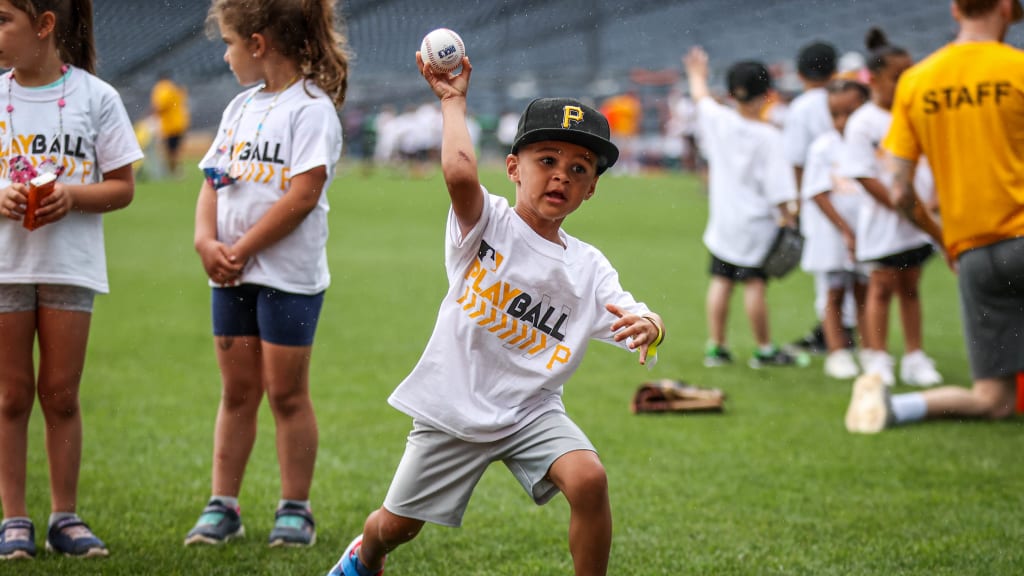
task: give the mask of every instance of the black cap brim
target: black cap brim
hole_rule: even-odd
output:
[[[543,141],[561,141],[576,144],[593,151],[597,157],[597,174],[600,175],[606,170],[615,164],[619,155],[619,150],[611,141],[586,132],[561,129],[544,128],[530,131],[523,134],[514,142],[511,152],[516,155],[522,146]]]

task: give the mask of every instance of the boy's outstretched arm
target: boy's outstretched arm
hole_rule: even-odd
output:
[[[484,199],[480,186],[474,149],[466,121],[466,96],[472,68],[468,58],[464,56],[460,73],[436,72],[422,58],[421,54],[417,51],[416,60],[422,74],[440,101],[443,120],[441,159],[443,173],[452,203],[452,208],[460,226],[460,231],[464,235],[476,225],[482,212]]]
[[[664,324],[660,316],[652,312],[640,316],[629,312],[613,304],[606,304],[605,308],[618,318],[611,326],[615,341],[620,342],[631,336],[630,349],[639,349],[639,364],[647,364],[648,356],[655,357],[657,346],[661,344],[664,339],[665,331]]]

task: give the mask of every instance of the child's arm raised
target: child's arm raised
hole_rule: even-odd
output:
[[[435,72],[428,63],[424,63],[421,54],[417,51],[416,60],[422,74],[440,101],[443,120],[443,128],[441,158],[442,169],[451,200],[453,211],[459,223],[461,232],[464,236],[476,225],[482,213],[484,199],[481,191],[474,148],[466,123],[466,96],[472,68],[467,57],[463,57],[461,73],[457,74]]]
[[[683,61],[686,71],[690,94],[693,101],[697,102],[706,97],[710,97],[710,91],[708,87],[708,54],[699,46],[693,46],[684,57]]]

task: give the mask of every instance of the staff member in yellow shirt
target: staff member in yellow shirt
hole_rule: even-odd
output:
[[[901,211],[944,246],[951,267],[958,270],[962,317],[973,382],[971,389],[950,386],[890,397],[878,378],[870,374],[857,379],[845,420],[849,432],[874,433],[892,425],[942,417],[1002,419],[1014,415],[1015,375],[1024,369],[1024,52],[1003,43],[1009,26],[1024,16],[1020,0],[953,0],[952,13],[961,26],[956,40],[905,72],[898,83],[890,130],[882,145],[895,157],[896,177],[892,192]],[[912,185],[915,163],[924,154],[932,166],[942,223],[936,223],[918,198]]]
[[[151,94],[151,104],[154,115],[158,118],[161,135],[164,143],[165,158],[168,170],[174,176],[178,175],[179,171],[181,143],[190,125],[190,119],[186,90],[172,80],[169,73],[164,72],[153,88]]]

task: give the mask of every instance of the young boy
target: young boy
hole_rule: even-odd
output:
[[[710,338],[705,353],[704,364],[709,367],[732,363],[732,357],[724,343],[730,297],[736,281],[744,284],[744,303],[758,348],[749,362],[752,367],[795,364],[798,359],[774,345],[770,339],[765,291],[766,275],[762,267],[780,222],[792,225],[794,217],[787,205],[797,199],[794,173],[783,152],[783,137],[778,129],[759,119],[772,83],[765,65],[755,62],[738,62],[728,72],[728,91],[738,104],[738,110],[734,111],[717,103],[710,95],[707,83],[708,69],[707,54],[696,46],[684,58],[691,94],[698,107],[698,119],[710,168],[709,191],[709,220],[703,239],[711,254],[711,277],[706,303]]]
[[[535,99],[523,113],[507,164],[507,174],[516,187],[516,205],[486,192],[479,183],[475,155],[466,125],[466,96],[472,67],[464,57],[460,74],[434,73],[416,53],[421,72],[441,102],[443,121],[442,168],[452,204],[448,219],[445,261],[449,283],[433,333],[418,364],[392,395],[388,402],[414,419],[407,446],[382,507],[368,516],[362,534],[349,545],[330,575],[361,576],[381,574],[386,554],[416,536],[425,522],[458,527],[476,483],[492,462],[502,460],[538,505],[563,492],[571,508],[569,543],[577,576],[606,574],[611,541],[611,516],[605,472],[592,444],[565,413],[561,388],[581,362],[590,339],[600,339],[638,352],[641,365],[654,358],[665,331],[660,317],[621,288],[615,270],[599,251],[562,231],[563,220],[593,195],[600,175],[617,161],[618,150],[609,140],[609,122],[595,110],[570,99]]]

